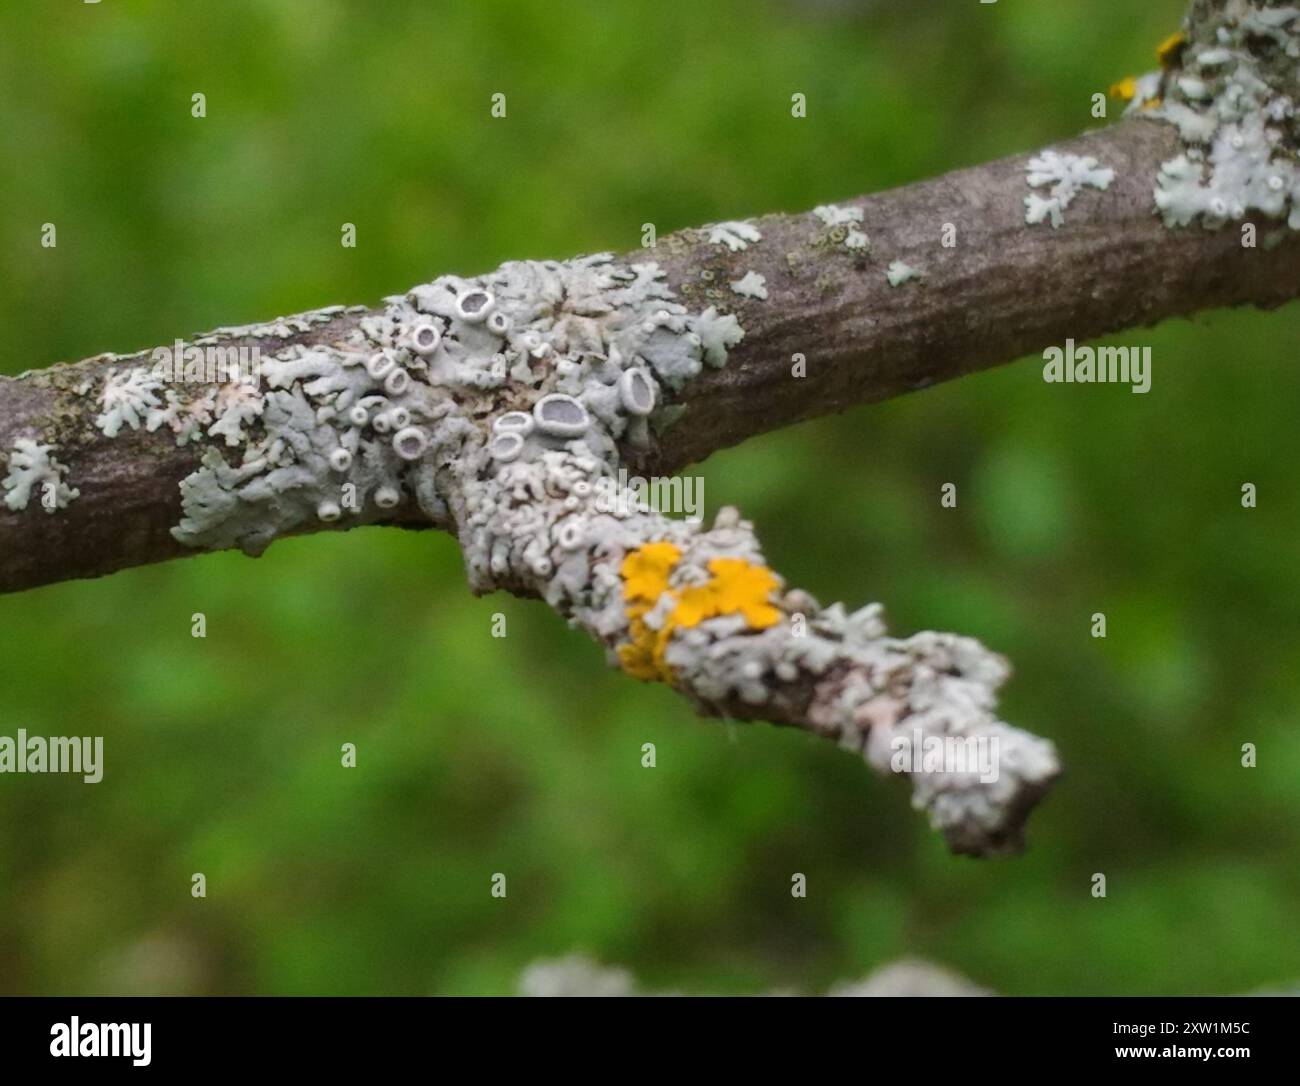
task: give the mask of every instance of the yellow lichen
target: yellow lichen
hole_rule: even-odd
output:
[[[1186,36],[1181,30],[1164,39],[1157,48],[1156,54],[1162,66],[1170,67],[1176,64],[1187,41]]]
[[[660,541],[648,544],[626,555],[621,566],[621,572],[624,582],[624,598],[629,602],[628,613],[632,614],[634,604],[638,609],[637,614],[643,614],[655,605],[663,593],[668,590],[668,580],[670,572],[680,558],[680,550],[670,542]]]
[[[1137,94],[1137,78],[1129,76],[1110,86],[1109,91],[1110,96],[1118,98],[1126,102],[1132,101]]]
[[[616,649],[621,665],[630,675],[645,680],[673,681],[673,672],[664,657],[674,632],[680,628],[690,628],[709,618],[740,614],[751,629],[766,629],[779,621],[781,613],[770,601],[781,582],[769,568],[739,558],[715,558],[708,561],[709,580],[675,590],[669,587],[669,578],[682,553],[674,544],[662,541],[650,543],[626,555],[621,566],[629,628],[629,641]],[[651,627],[644,618],[660,601],[666,592],[675,603],[658,629]]]
[[[630,641],[618,647],[617,652],[622,669],[633,677],[646,681],[666,680],[669,676],[663,673],[656,653],[657,643],[656,633],[652,630],[639,618],[631,618],[629,627]]]
[[[684,588],[679,596],[679,603],[672,616],[676,625],[691,627],[708,618],[735,613],[742,614],[749,626],[758,629],[768,628],[779,620],[780,613],[768,600],[780,582],[767,567],[753,565],[744,559],[718,558],[707,563],[712,578],[703,584]]]

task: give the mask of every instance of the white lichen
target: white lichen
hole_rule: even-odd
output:
[[[8,459],[8,473],[0,483],[5,493],[4,504],[11,512],[25,510],[34,492],[40,505],[48,514],[64,508],[79,495],[79,491],[66,485],[65,477],[69,469],[53,456],[54,446],[37,442],[29,437],[16,440]]]
[[[889,266],[886,273],[886,277],[891,287],[900,287],[906,282],[924,277],[924,273],[910,265],[900,260],[894,260]]]
[[[751,223],[744,221],[730,221],[713,225],[709,228],[708,241],[713,244],[723,244],[733,252],[746,250],[749,244],[761,241],[762,237],[761,232]]]
[[[841,244],[850,251],[864,252],[870,248],[869,237],[857,227],[863,222],[864,214],[862,208],[831,205],[822,205],[813,209],[813,214],[822,221],[824,225],[842,235]]]
[[[247,437],[244,427],[263,414],[265,402],[262,392],[253,382],[237,380],[224,384],[216,394],[214,404],[211,410],[216,419],[207,431],[209,437],[222,437],[228,447],[235,447],[246,441]]]
[[[1053,150],[1046,150],[1029,160],[1026,171],[1029,187],[1036,188],[1051,186],[1046,198],[1034,192],[1024,198],[1027,223],[1033,225],[1049,220],[1054,230],[1064,224],[1064,212],[1083,188],[1090,186],[1100,190],[1107,190],[1115,175],[1112,169],[1100,167],[1096,157],[1059,153]]]
[[[699,338],[702,358],[705,363],[714,368],[724,366],[729,350],[743,340],[744,332],[733,314],[719,314],[715,307],[710,306],[695,318],[693,322],[694,334]]]
[[[849,227],[843,243],[846,248],[852,251],[863,251],[869,249],[870,245],[868,236],[854,227]]]
[[[211,389],[188,398],[169,388],[165,393],[164,405],[149,409],[144,428],[152,433],[166,424],[176,435],[176,445],[181,446],[201,440],[207,427],[212,423],[217,393]]]
[[[833,205],[821,205],[814,208],[812,213],[816,216],[828,227],[834,227],[840,225],[859,224],[863,222],[863,210],[858,207],[845,207]]]
[[[1142,115],[1175,124],[1186,149],[1162,165],[1154,187],[1154,201],[1167,226],[1180,227],[1198,222],[1211,229],[1255,215],[1286,223],[1290,229],[1300,230],[1300,116],[1292,97],[1282,88],[1293,88],[1300,77],[1300,7],[1275,5],[1266,7],[1240,0],[1225,10],[1221,24],[1203,40],[1189,43],[1181,58],[1185,74],[1169,82],[1163,103]]]
[[[146,422],[149,409],[161,406],[157,395],[163,383],[146,368],[136,367],[128,370],[113,371],[108,374],[100,396],[101,412],[95,419],[95,424],[106,437],[115,437],[125,424],[134,430]]]
[[[762,300],[768,299],[768,292],[765,285],[766,281],[764,276],[751,270],[741,278],[730,283],[731,290],[737,294]]]

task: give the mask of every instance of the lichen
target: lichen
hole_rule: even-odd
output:
[[[715,307],[710,306],[695,318],[693,325],[695,333],[700,339],[701,353],[704,363],[714,368],[721,368],[725,363],[729,351],[743,339],[744,333],[736,317],[731,314],[720,314]]]
[[[1136,77],[1128,76],[1109,86],[1109,94],[1126,102],[1132,102],[1138,91],[1138,81]]]
[[[187,399],[172,389],[166,389],[163,405],[150,409],[146,418],[145,429],[153,433],[165,424],[176,434],[176,445],[181,446],[201,440],[207,427],[213,422],[213,412],[217,395],[215,390],[209,390],[198,396]]]
[[[1051,186],[1046,198],[1034,192],[1024,198],[1027,223],[1031,225],[1049,221],[1054,229],[1064,224],[1064,212],[1083,188],[1090,186],[1105,191],[1115,177],[1113,169],[1101,167],[1095,157],[1060,153],[1049,149],[1030,159],[1026,171],[1028,185],[1033,188]]]
[[[1156,57],[1163,67],[1170,67],[1176,63],[1187,41],[1186,33],[1180,30],[1170,34],[1156,47]]]
[[[226,383],[217,391],[212,411],[216,418],[207,432],[209,437],[222,437],[228,447],[235,447],[245,443],[248,437],[244,427],[263,414],[266,400],[259,388],[249,381],[234,380]]]
[[[1157,47],[1155,53],[1161,69],[1138,76],[1126,77],[1109,87],[1109,94],[1129,104],[1124,114],[1128,115],[1158,107],[1162,101],[1162,89],[1166,80],[1166,72],[1178,66],[1187,39],[1185,33],[1180,31],[1167,36]]]
[[[53,456],[54,447],[29,438],[16,439],[8,458],[8,473],[0,483],[5,493],[4,504],[9,510],[17,512],[26,509],[34,491],[41,506],[48,514],[64,508],[79,495],[79,491],[67,485],[64,478],[70,470]]]
[[[699,570],[688,567],[677,576],[681,583],[674,587],[673,575],[682,558],[681,548],[668,541],[655,541],[627,553],[621,566],[628,623],[629,640],[616,649],[621,667],[636,678],[672,682],[674,674],[665,657],[674,634],[716,617],[739,615],[748,629],[759,630],[773,626],[782,616],[771,601],[781,581],[765,566],[743,558],[714,557],[705,562],[707,576],[701,581]]]
[[[730,221],[709,226],[708,242],[712,244],[723,244],[733,252],[746,250],[750,244],[761,241],[763,235],[753,224],[745,221]]]
[[[894,260],[889,266],[886,273],[886,277],[891,287],[897,288],[909,281],[923,278],[925,273],[900,260]]]
[[[863,210],[858,207],[847,207],[832,205],[822,205],[813,209],[813,213],[827,227],[833,232],[832,236],[839,239],[838,243],[851,252],[867,252],[871,246],[868,236],[858,228],[864,218]]]
[[[741,279],[730,282],[731,290],[736,294],[762,300],[767,299],[768,295],[765,276],[750,270]]]
[[[839,225],[859,223],[863,222],[863,212],[861,208],[853,207],[844,207],[833,205],[821,205],[814,208],[812,213],[816,216],[827,226],[832,227]]]
[[[160,405],[157,395],[163,383],[144,367],[134,367],[128,370],[110,371],[100,395],[101,412],[95,419],[95,424],[106,437],[115,437],[124,425],[136,430],[146,421],[149,410]]]
[[[415,516],[445,526],[451,520],[440,472],[458,493],[497,475],[517,482],[527,471],[555,472],[559,461],[578,457],[587,471],[612,471],[620,446],[645,447],[654,428],[670,425],[681,409],[666,397],[707,366],[720,367],[744,333],[736,317],[711,306],[695,314],[674,297],[660,268],[654,263],[620,264],[607,253],[566,262],[511,262],[485,277],[443,277],[390,299],[378,314],[335,306],[261,325],[219,329],[196,340],[197,345],[247,336],[273,345],[256,373],[197,388],[169,381],[141,365],[110,371],[100,391],[96,424],[108,438],[129,429],[171,430],[178,444],[203,443],[199,468],[180,482],[183,515],[172,534],[188,546],[261,552],[274,537],[314,524],[378,520],[407,502]],[[325,343],[294,342],[345,313],[359,313]],[[727,223],[715,228],[745,245],[761,237],[748,223]],[[479,405],[523,404],[485,419]],[[492,559],[470,553],[471,570]],[[751,289],[761,289],[761,276],[747,280]]]
[[[1209,230],[1256,215],[1287,223],[1290,229],[1300,230],[1300,116],[1289,90],[1295,86],[1300,65],[1300,8],[1292,6],[1263,6],[1241,0],[1229,6],[1215,26],[1202,28],[1195,40],[1179,46],[1180,75],[1168,79],[1163,103],[1143,115],[1175,125],[1184,144],[1183,152],[1162,164],[1155,185],[1154,202],[1166,225],[1180,228],[1198,222]]]

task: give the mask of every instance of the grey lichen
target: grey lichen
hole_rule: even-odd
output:
[[[551,269],[566,281],[555,297],[568,299],[569,313],[521,314],[530,351],[543,361],[535,386],[544,393],[528,411],[509,410],[494,418],[486,465],[474,471],[475,454],[463,450],[459,482],[464,513],[460,536],[472,584],[479,590],[521,584],[563,610],[592,602],[596,586],[591,583],[593,558],[621,545],[636,546],[637,536],[622,529],[636,511],[635,502],[611,512],[602,508],[598,490],[617,476],[620,443],[634,448],[646,443],[665,388],[676,389],[705,365],[720,366],[744,333],[734,315],[718,313],[713,307],[692,315],[669,293],[658,268],[652,265],[618,266],[604,256]],[[627,621],[611,614],[610,637],[615,637]]]
[[[887,635],[878,605],[848,615],[840,605],[822,609],[805,592],[779,595],[780,581],[768,571],[752,527],[732,509],[722,509],[712,527],[666,517],[632,501],[612,503],[599,500],[613,468],[589,432],[560,447],[529,443],[538,430],[521,420],[501,418],[496,425],[510,440],[509,456],[498,457],[496,473],[467,480],[460,534],[473,586],[479,591],[504,588],[539,596],[606,645],[611,661],[641,678],[663,678],[707,711],[778,720],[797,710],[802,724],[853,749],[881,772],[891,772],[891,742],[899,735],[989,743],[1001,747],[1000,771],[990,779],[964,769],[912,772],[915,803],[924,808],[955,850],[985,855],[1016,849],[1025,813],[1060,770],[1051,744],[1006,725],[994,716],[995,691],[1007,674],[1005,662],[972,640],[931,632],[900,640]],[[667,561],[670,566],[648,599],[626,563]]]
[[[1047,197],[1034,193],[1024,197],[1026,211],[1025,222],[1031,225],[1049,221],[1054,229],[1064,224],[1064,212],[1083,188],[1090,186],[1100,190],[1107,190],[1115,175],[1112,169],[1101,167],[1095,157],[1060,153],[1049,149],[1030,159],[1026,167],[1027,182],[1031,188],[1050,186]]]
[[[735,317],[711,307],[694,314],[674,298],[657,264],[619,264],[607,253],[566,262],[515,262],[477,278],[444,277],[387,300],[383,310],[346,325],[337,339],[322,343],[284,342],[328,323],[345,311],[339,306],[251,327],[217,329],[196,344],[249,335],[279,345],[260,361],[258,372],[214,385],[173,384],[141,365],[108,371],[99,390],[96,424],[108,438],[125,430],[172,431],[178,444],[202,443],[200,467],[181,482],[182,517],[172,534],[189,547],[239,547],[255,555],[277,536],[315,524],[377,520],[409,502],[412,516],[444,527],[450,523],[447,489],[458,493],[512,464],[516,473],[531,463],[577,452],[612,470],[620,445],[645,446],[667,390],[678,389],[705,366],[720,366],[744,333]],[[500,410],[494,424],[484,424],[483,409],[499,403],[531,404],[530,410]],[[759,234],[746,224],[726,224],[729,236],[748,243]]]
[[[4,504],[9,510],[17,512],[26,509],[34,491],[40,505],[48,514],[64,508],[79,495],[79,491],[66,485],[65,477],[69,469],[53,456],[54,447],[29,438],[16,439],[8,458],[8,473],[0,483],[4,493]]]
[[[1292,94],[1300,75],[1300,7],[1233,0],[1214,27],[1206,27],[1183,53],[1181,75],[1169,81],[1162,104],[1142,114],[1177,126],[1185,151],[1162,165],[1154,191],[1155,204],[1167,225],[1178,228],[1197,222],[1210,229],[1257,214],[1300,231],[1300,117]]]

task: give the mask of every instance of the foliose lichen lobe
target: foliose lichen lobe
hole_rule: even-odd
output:
[[[1084,188],[1089,187],[1104,191],[1108,189],[1115,176],[1115,170],[1102,166],[1094,156],[1079,156],[1048,149],[1033,157],[1027,162],[1026,177],[1028,185],[1035,189],[1046,188],[1047,196],[1034,192],[1024,197],[1027,224],[1034,225],[1048,220],[1054,230],[1064,225],[1064,212]]]
[[[80,495],[78,490],[68,486],[65,480],[69,469],[54,456],[54,447],[50,444],[42,444],[34,438],[18,438],[8,456],[8,472],[0,483],[4,495],[3,504],[11,512],[20,512],[27,509],[32,496],[36,496],[42,508],[49,514],[63,508]]]
[[[758,300],[766,300],[768,296],[765,276],[757,272],[750,270],[739,279],[730,282],[730,287],[733,293]]]
[[[744,220],[719,223],[708,227],[707,241],[711,244],[723,244],[732,252],[744,251],[752,243],[756,243],[762,240],[761,230],[752,223]]]

